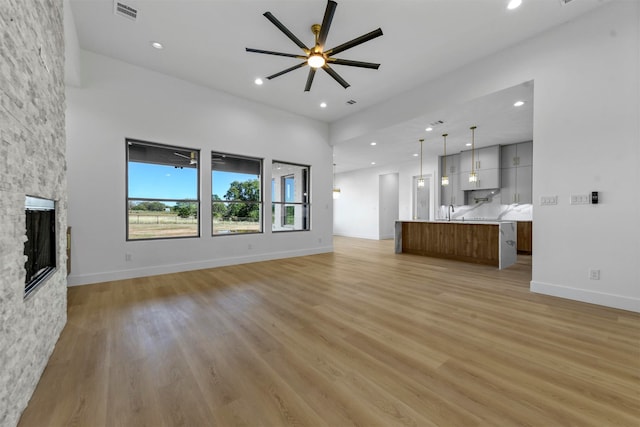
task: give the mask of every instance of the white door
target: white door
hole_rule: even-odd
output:
[[[395,222],[399,217],[399,173],[391,173],[379,176],[379,239],[391,239],[395,237]]]

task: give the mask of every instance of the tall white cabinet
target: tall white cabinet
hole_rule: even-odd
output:
[[[502,181],[501,194],[501,204],[532,204],[532,178],[533,142],[524,142],[522,143],[507,145],[501,147],[501,177]]]

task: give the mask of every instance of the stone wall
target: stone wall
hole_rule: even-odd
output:
[[[66,320],[66,243],[67,197],[65,149],[64,45],[63,38],[63,0],[0,0],[0,427],[16,425],[34,390],[51,354]],[[55,199],[57,212],[57,271],[30,296],[24,300],[25,264],[24,248],[25,232],[24,195]]]

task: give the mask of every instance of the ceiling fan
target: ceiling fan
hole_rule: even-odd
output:
[[[262,14],[271,22],[303,51],[305,55],[299,55],[258,49],[246,48],[247,52],[257,53],[288,57],[305,60],[303,62],[267,77],[269,80],[302,67],[309,65],[310,69],[304,91],[310,91],[317,68],[321,68],[346,89],[350,86],[329,64],[341,65],[373,69],[378,69],[381,64],[335,58],[334,55],[383,35],[381,28],[375,30],[333,48],[325,50],[325,43],[337,5],[336,1],[328,0],[322,23],[312,25],[311,30],[315,37],[315,43],[313,47],[309,48],[275,17],[268,11]]]
[[[172,153],[175,155],[182,158],[188,159],[190,165],[193,165],[197,164],[196,153],[192,151],[191,153],[190,151],[190,156],[187,156],[183,154],[176,152]]]

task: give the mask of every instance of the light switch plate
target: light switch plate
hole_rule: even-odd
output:
[[[571,194],[570,199],[570,204],[572,205],[576,205],[589,204],[590,202],[590,196],[587,194]]]
[[[553,205],[557,205],[558,196],[541,196],[540,199],[540,205],[543,206]]]

